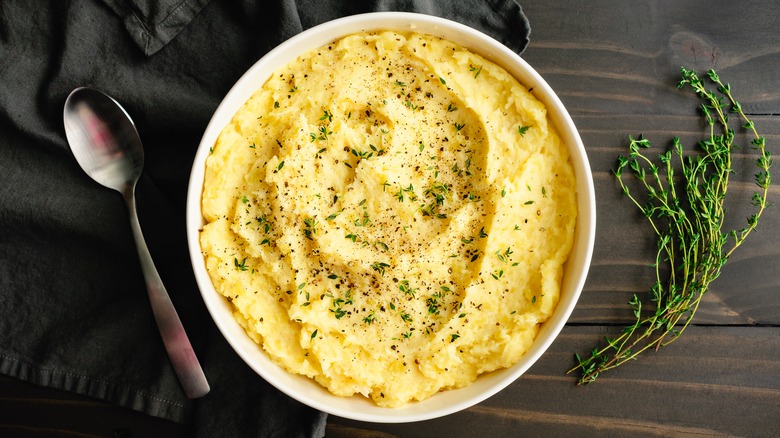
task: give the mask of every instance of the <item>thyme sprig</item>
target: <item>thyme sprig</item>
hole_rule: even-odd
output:
[[[571,371],[580,371],[579,384],[591,383],[604,372],[637,358],[643,352],[665,346],[678,339],[691,322],[711,282],[718,278],[724,264],[755,228],[767,205],[767,195],[771,181],[770,168],[773,160],[766,148],[765,137],[759,135],[752,120],[748,118],[732,95],[730,86],[723,83],[714,70],[707,71],[707,77],[717,90],[712,92],[694,71],[683,68],[678,88],[689,86],[702,101],[700,108],[708,126],[709,137],[699,143],[700,153],[685,157],[679,138],[674,138],[671,150],[659,156],[659,166],[644,155],[643,150],[650,147],[649,139],[629,137],[629,157],[619,157],[615,175],[624,194],[640,209],[658,237],[654,264],[656,280],[650,289],[650,302],[643,303],[635,294],[629,302],[635,321],[614,339],[606,338],[606,346],[594,349],[588,358],[574,354],[578,363]],[[727,231],[723,229],[726,217],[724,203],[732,170],[732,152],[735,147],[735,131],[730,128],[729,112],[736,114],[743,123],[742,128],[753,137],[752,144],[757,153],[755,183],[759,189],[752,194],[752,204],[755,208],[744,227]],[[629,189],[623,178],[626,169],[638,179],[643,197],[643,202]],[[676,170],[681,169],[683,182],[675,184]]]

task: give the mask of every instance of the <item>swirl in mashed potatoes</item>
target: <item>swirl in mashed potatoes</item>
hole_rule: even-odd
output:
[[[273,360],[291,372],[310,376],[337,396],[368,395],[379,405],[391,407],[426,398],[441,390],[466,386],[481,374],[515,364],[531,345],[541,323],[550,317],[558,301],[563,267],[572,246],[576,214],[575,180],[566,148],[546,114],[546,107],[504,69],[451,42],[426,35],[386,31],[352,35],[305,54],[279,70],[245,103],[222,133],[207,160],[202,205],[205,222],[201,236],[202,250],[214,287],[234,305],[236,319]]]

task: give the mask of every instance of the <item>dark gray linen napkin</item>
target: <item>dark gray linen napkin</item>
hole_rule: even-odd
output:
[[[0,372],[26,381],[102,399],[152,415],[191,425],[194,436],[323,436],[326,416],[288,398],[257,376],[230,348],[211,320],[200,297],[190,266],[184,228],[186,189],[195,149],[213,111],[234,82],[262,55],[296,33],[327,20],[356,13],[385,10],[413,11],[446,17],[484,31],[519,53],[527,46],[530,27],[519,5],[513,0],[366,1],[358,2],[332,0],[236,1],[208,0],[29,2],[25,0],[4,0],[0,5],[0,321]],[[170,366],[153,319],[121,196],[93,182],[78,167],[63,136],[62,109],[67,93],[81,85],[95,86],[119,100],[133,117],[144,141],[146,164],[137,191],[140,221],[150,250],[213,389],[206,397],[195,401],[186,399]]]

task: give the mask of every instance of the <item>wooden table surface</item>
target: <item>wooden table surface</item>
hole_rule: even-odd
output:
[[[674,344],[602,376],[595,384],[580,388],[566,372],[574,363],[573,353],[587,353],[602,337],[619,333],[632,317],[627,302],[633,293],[645,296],[653,277],[654,235],[634,208],[622,195],[611,172],[617,155],[627,153],[627,134],[644,134],[661,148],[677,135],[690,146],[704,135],[693,95],[675,89],[681,65],[703,72],[712,67],[729,83],[775,154],[780,153],[780,1],[709,2],[705,1],[601,0],[582,2],[555,0],[522,0],[522,5],[532,25],[531,43],[523,56],[552,86],[570,112],[583,138],[595,181],[598,214],[596,244],[589,276],[577,307],[563,332],[536,364],[516,382],[488,400],[465,411],[436,420],[406,424],[377,425],[330,417],[326,435],[336,437],[393,436],[725,436],[780,437],[780,185],[780,167],[769,193],[772,206],[761,219],[759,230],[736,252],[708,292],[692,326]],[[101,402],[0,377],[0,436],[188,436],[186,427]],[[748,152],[735,155],[741,173],[735,176],[727,209],[740,220],[749,215],[753,157]]]

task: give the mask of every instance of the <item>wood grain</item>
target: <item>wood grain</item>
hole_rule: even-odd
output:
[[[523,56],[553,87],[573,114],[689,114],[692,102],[674,92],[680,66],[703,71],[713,67],[740,92],[746,111],[756,114],[780,114],[780,80],[776,68],[780,54],[780,34],[776,32],[776,18],[780,13],[778,2],[754,1],[710,3],[703,1],[638,1],[600,0],[577,4],[564,0],[540,1],[522,1],[523,8],[532,24],[531,43]]]
[[[436,420],[407,424],[371,424],[330,417],[327,437],[532,436],[733,436],[774,437],[780,435],[780,240],[780,176],[770,189],[773,206],[762,218],[758,232],[733,256],[705,297],[694,324],[676,343],[611,372],[588,387],[576,387],[566,370],[574,364],[573,353],[586,353],[605,336],[617,334],[632,317],[626,303],[633,293],[643,297],[654,280],[650,263],[654,254],[654,235],[635,209],[622,195],[611,173],[617,155],[626,153],[628,135],[645,134],[660,152],[677,135],[688,145],[694,145],[703,135],[702,121],[696,113],[697,100],[689,93],[675,90],[681,64],[702,71],[713,67],[728,81],[777,156],[780,134],[780,34],[777,30],[780,2],[756,1],[729,2],[637,0],[596,0],[582,3],[560,0],[524,0],[520,2],[532,25],[531,43],[523,56],[554,88],[570,112],[585,143],[597,194],[597,234],[592,266],[581,299],[561,336],[525,375],[497,395],[465,411]],[[187,436],[185,427],[89,399],[0,377],[0,436]],[[739,226],[750,211],[754,154],[747,147],[735,155],[736,170],[727,204],[730,225]]]
[[[780,336],[775,328],[717,327],[694,327],[674,344],[613,372],[610,376],[585,387],[576,387],[573,378],[564,374],[573,363],[572,351],[586,349],[602,337],[619,333],[619,328],[581,327],[566,328],[544,356],[524,376],[495,396],[466,411],[436,420],[400,425],[373,425],[331,417],[331,423],[347,426],[334,436],[360,436],[361,430],[376,430],[396,436],[410,437],[437,436],[516,436],[522,431],[521,436],[774,436],[780,427],[780,382],[776,377],[780,371]]]
[[[628,135],[644,135],[653,142],[657,153],[667,150],[673,136],[679,136],[688,149],[694,150],[696,144],[705,134],[700,117],[693,115],[639,116],[635,115],[582,115],[574,116],[588,154],[597,195],[597,240],[589,276],[581,299],[571,319],[572,323],[627,323],[631,315],[626,303],[634,293],[645,298],[654,280],[654,269],[649,265],[654,261],[656,240],[649,225],[634,205],[623,195],[612,172],[618,155],[628,155]],[[780,324],[780,276],[776,271],[780,257],[780,234],[772,231],[780,228],[780,213],[775,206],[763,215],[759,229],[732,257],[706,295],[697,317],[698,323],[731,325],[754,324]],[[726,225],[732,228],[741,228],[752,211],[750,200],[755,187],[753,182],[755,154],[749,147],[750,137],[739,135],[744,150],[734,154],[735,170],[726,204],[728,218]],[[756,116],[754,120],[771,145],[780,143],[780,117]],[[770,190],[770,199],[780,199],[780,186],[774,184]]]

